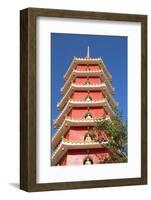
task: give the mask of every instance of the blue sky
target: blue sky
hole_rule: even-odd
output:
[[[114,96],[115,100],[119,103],[118,110],[123,113],[123,122],[127,119],[127,36],[113,36],[97,35],[69,34],[55,33],[51,33],[51,75],[51,92],[52,90],[51,99],[51,116],[52,122],[51,127],[52,135],[57,131],[53,127],[53,119],[56,119],[59,113],[57,109],[57,102],[59,102],[61,98],[60,88],[64,85],[64,81],[63,77],[67,70],[74,56],[79,57],[85,57],[86,55],[88,45],[90,48],[90,57],[95,58],[101,57],[103,60],[108,70],[112,75],[112,85],[115,89],[115,93]]]

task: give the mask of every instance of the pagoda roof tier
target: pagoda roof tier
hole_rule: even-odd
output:
[[[90,77],[88,76],[95,77],[100,77],[105,83],[106,81],[106,83],[108,87],[112,94],[115,90],[112,86],[110,82],[107,77],[103,71],[104,70],[99,70],[91,71],[93,70],[89,71],[85,71],[73,70],[69,77],[62,88],[61,89],[62,94],[65,94],[68,88],[71,84],[74,79],[74,78],[79,77]]]
[[[88,57],[84,58],[80,58],[74,57],[74,58],[71,63],[65,75],[64,76],[65,81],[67,80],[70,75],[70,74],[74,68],[75,68],[77,64],[98,64],[100,68],[102,68],[104,72],[110,81],[112,78],[112,76],[107,69],[102,59],[100,58],[89,58],[91,57],[87,58]]]
[[[106,84],[107,83],[93,84],[78,84],[72,83],[68,90],[61,100],[57,105],[58,108],[62,109],[67,102],[67,101],[70,97],[72,95],[73,91],[97,91],[102,90],[103,94],[104,92],[105,97],[108,97],[110,102],[109,102],[113,108],[116,108],[118,104],[117,103],[112,96]]]
[[[109,101],[105,98],[101,100],[92,101],[94,100],[90,101],[85,101],[69,100],[68,102],[57,118],[54,122],[54,123],[56,126],[56,127],[60,126],[60,125],[63,121],[65,117],[70,111],[73,107],[98,107],[103,106],[108,114],[109,114],[111,118],[115,117],[115,113],[108,102]]]
[[[73,149],[95,149],[104,148],[104,147],[103,143],[104,144],[108,143],[108,141],[104,142],[102,140],[101,144],[100,142],[93,142],[95,141],[87,142],[80,142],[72,141],[68,141],[64,139],[63,139],[58,146],[54,152],[53,152],[51,160],[52,165],[56,165],[59,161],[65,154],[68,150]]]
[[[59,128],[56,133],[52,138],[52,147],[55,148],[57,146],[61,139],[70,128],[70,127],[77,126],[77,127],[84,126],[92,126],[96,125],[97,122],[104,120],[108,120],[112,121],[111,120],[110,116],[106,116],[106,118],[99,119],[97,118],[93,119],[95,118],[91,119],[77,119],[65,118],[65,119],[62,124]]]

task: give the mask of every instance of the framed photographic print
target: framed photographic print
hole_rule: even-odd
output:
[[[20,131],[20,188],[26,191],[40,191],[51,190],[74,189],[115,186],[136,185],[147,184],[147,15],[141,15],[64,10],[45,9],[35,8],[28,8],[20,11]]]

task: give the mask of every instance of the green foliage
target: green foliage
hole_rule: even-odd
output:
[[[107,148],[112,152],[112,160],[111,162],[127,162],[127,158],[121,151],[124,144],[127,143],[127,122],[125,123],[122,122],[122,113],[118,113],[117,111],[116,116],[112,121],[107,120],[103,120],[96,123],[96,125],[94,129],[99,133],[101,131],[105,131],[108,137],[108,143],[104,145]],[[110,162],[109,159],[107,162]]]

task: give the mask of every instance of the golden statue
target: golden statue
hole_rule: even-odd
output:
[[[92,164],[92,160],[91,162],[90,158],[86,158],[85,163],[84,161],[84,165],[91,165]]]
[[[90,85],[92,83],[88,80],[86,80],[85,84],[88,85]]]
[[[86,101],[91,101],[92,100],[90,96],[87,96],[86,99]]]
[[[92,142],[92,138],[91,138],[90,134],[87,134],[84,141],[87,142]]]
[[[90,113],[88,113],[85,118],[86,119],[92,119],[92,117]]]

